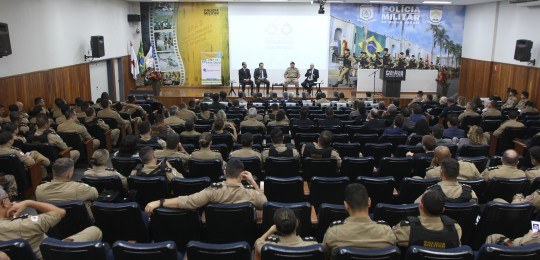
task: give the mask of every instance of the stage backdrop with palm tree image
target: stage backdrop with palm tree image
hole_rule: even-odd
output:
[[[401,5],[335,4],[331,4],[329,64],[329,84],[337,82],[343,62],[346,47],[350,50],[350,54],[358,61],[349,71],[348,75],[353,85],[358,68],[378,68],[382,65],[378,63],[385,47],[390,55],[397,61],[400,52],[407,61],[407,69],[413,69],[438,70],[439,77],[443,74],[445,84],[458,81],[462,45],[465,10],[464,6]],[[361,62],[361,52],[366,52],[367,59]],[[437,80],[433,78],[433,84],[437,84]]]

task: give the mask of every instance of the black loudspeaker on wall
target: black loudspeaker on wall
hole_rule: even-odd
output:
[[[93,58],[97,58],[105,56],[104,43],[104,37],[102,36],[91,36],[91,44],[92,56]]]
[[[4,23],[0,23],[0,58],[4,56],[6,56],[12,54],[12,51],[11,47],[9,34],[8,25]]]
[[[128,14],[127,19],[128,17],[128,22],[140,22],[141,20],[141,16],[136,14]]]
[[[515,50],[514,59],[519,61],[526,62],[530,61],[531,57],[531,50],[533,45],[533,41],[522,39],[520,39],[516,41],[516,45]]]

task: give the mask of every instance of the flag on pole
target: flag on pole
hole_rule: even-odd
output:
[[[146,68],[145,63],[145,57],[143,48],[143,44],[142,39],[141,41],[138,53],[138,63],[139,73],[142,74]]]
[[[154,64],[153,50],[153,46],[151,45],[149,50],[144,60],[146,68],[153,68],[155,67]]]
[[[131,51],[130,56],[131,74],[132,74],[134,79],[136,80],[139,74],[138,62],[137,57],[134,50],[133,45],[130,41],[130,45]]]

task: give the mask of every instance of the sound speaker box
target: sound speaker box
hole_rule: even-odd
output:
[[[0,23],[0,57],[6,56],[12,54],[12,50],[11,47],[9,34],[8,25],[4,23]]]
[[[104,37],[102,36],[91,36],[91,41],[92,57],[97,58],[105,56],[104,43]]]
[[[128,14],[128,22],[137,22],[141,21],[141,16],[136,14]]]
[[[523,39],[516,40],[516,44],[514,58],[516,60],[525,62],[526,61],[530,61],[531,57],[531,51],[533,43],[532,41]]]

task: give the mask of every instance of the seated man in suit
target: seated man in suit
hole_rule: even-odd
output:
[[[368,114],[366,122],[364,124],[365,127],[369,129],[375,130],[380,129],[385,127],[385,120],[381,119],[379,119],[379,110],[375,108],[372,108]]]
[[[306,107],[302,107],[299,112],[300,118],[292,121],[292,125],[295,126],[314,126],[315,123],[313,121],[308,118],[309,114],[309,109]]]
[[[341,120],[338,119],[334,117],[334,112],[332,107],[328,107],[325,109],[325,113],[326,117],[323,119],[318,121],[318,125],[322,127],[341,126],[342,124]]]
[[[265,83],[266,94],[268,95],[269,93],[270,83],[267,78],[268,77],[266,69],[264,67],[264,63],[260,62],[262,63],[259,63],[259,67],[255,69],[254,74],[255,82],[258,94],[260,91],[260,87],[261,83]],[[253,95],[253,85],[250,86],[252,86],[251,91],[251,95]]]
[[[310,67],[305,74],[306,79],[301,84],[305,90],[309,93],[313,92],[312,91],[312,88],[315,84],[319,77],[319,72],[318,70],[314,68],[314,64],[312,63],[311,62]]]
[[[447,124],[448,128],[444,130],[443,135],[444,137],[451,138],[458,137],[456,138],[461,138],[465,137],[465,131],[461,129],[458,128],[458,117],[455,115],[449,115],[447,119]]]
[[[407,135],[407,132],[402,128],[403,126],[404,120],[402,116],[401,115],[397,115],[394,119],[394,124],[391,126],[386,128],[383,133],[379,140],[381,140],[383,136],[388,135]]]
[[[251,76],[250,71],[247,67],[247,66],[246,62],[242,62],[242,67],[238,72],[239,78],[239,82],[242,88],[242,92],[245,92],[245,86],[250,84],[252,92],[253,90],[253,81],[251,80]]]

